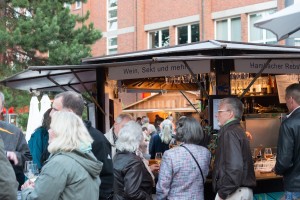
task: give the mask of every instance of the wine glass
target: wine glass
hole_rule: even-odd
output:
[[[268,159],[272,158],[273,154],[272,153],[272,149],[270,148],[265,148],[264,153],[264,158],[268,160]]]
[[[261,150],[257,149],[256,156],[257,159],[260,160],[262,156],[262,154]]]
[[[158,165],[160,165],[160,164],[162,157],[162,153],[161,152],[157,152],[155,155],[155,160]]]
[[[38,176],[39,173],[38,169],[37,164],[35,164],[31,161],[26,161],[25,163],[24,172],[25,176],[32,182],[34,182]]]

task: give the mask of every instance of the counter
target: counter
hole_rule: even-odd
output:
[[[260,194],[282,192],[284,191],[283,186],[283,181],[281,176],[279,176],[272,172],[270,173],[263,173],[257,172],[255,173],[256,177],[256,186],[253,190],[253,193],[256,194]],[[215,194],[212,189],[212,180],[208,178],[205,184],[205,200],[214,200],[215,198]]]

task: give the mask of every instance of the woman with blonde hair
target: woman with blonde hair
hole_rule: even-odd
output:
[[[155,158],[155,154],[158,152],[164,153],[165,151],[169,149],[169,144],[172,139],[173,129],[173,125],[171,120],[167,119],[165,119],[161,124],[161,132],[153,137],[153,141],[150,147],[151,160]]]
[[[36,199],[51,200],[62,199],[66,200],[70,199],[75,200],[87,199],[92,200],[98,200],[99,196],[99,189],[100,181],[99,177],[102,167],[102,163],[96,159],[91,151],[91,144],[93,140],[89,134],[81,118],[72,112],[58,111],[53,114],[52,117],[49,131],[49,143],[48,150],[51,154],[45,165],[43,167],[40,174],[35,182],[27,181],[22,187],[22,199]]]
[[[117,152],[113,159],[114,173],[114,200],[123,200],[127,199],[134,200],[152,200],[152,189],[154,178],[149,167],[143,162],[143,158],[139,151],[139,148],[143,141],[144,140],[141,126],[137,123],[133,121],[128,121],[123,127],[120,131],[118,139],[116,143]]]

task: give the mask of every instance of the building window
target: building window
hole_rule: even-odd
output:
[[[108,0],[108,18],[107,16],[108,22],[108,31],[115,30],[119,29],[118,28],[117,21],[117,0]]]
[[[294,45],[296,46],[300,46],[300,38],[295,38],[294,41]]]
[[[249,42],[259,43],[270,44],[277,44],[277,40],[275,35],[271,32],[264,29],[262,29],[254,27],[254,23],[258,20],[268,15],[272,14],[277,11],[275,10],[271,10],[263,12],[252,14],[249,15]]]
[[[188,25],[177,27],[177,44],[184,44],[194,42],[198,42],[199,40],[199,24],[191,24],[193,25]]]
[[[82,6],[82,2],[80,1],[76,1],[75,4],[75,9],[80,9]]]
[[[218,40],[238,41],[242,41],[241,32],[241,18],[239,17],[235,17],[237,18],[230,18],[216,21],[216,33],[215,38]]]
[[[153,32],[149,32],[149,46],[150,50],[152,48],[166,47],[169,46],[169,38],[170,40],[169,34],[169,30],[167,29],[163,29],[165,30],[158,30]]]
[[[108,49],[107,47],[108,51],[108,55],[117,54],[117,49],[118,45],[117,41],[117,37],[112,37],[114,38],[109,38],[107,39]]]

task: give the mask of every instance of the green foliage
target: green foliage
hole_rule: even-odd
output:
[[[1,80],[25,69],[29,66],[80,64],[81,59],[87,57],[91,56],[91,45],[95,43],[102,36],[100,31],[95,29],[93,23],[87,23],[89,16],[89,12],[79,16],[71,14],[69,9],[65,8],[64,4],[73,4],[77,0],[6,0],[0,4],[0,78]],[[14,90],[1,86],[0,89],[5,94],[6,100],[6,107],[14,106],[17,109],[29,105],[31,96],[28,92]],[[22,127],[26,127],[27,120],[25,114],[20,114],[19,123]],[[87,0],[81,0],[83,4]]]
[[[81,16],[71,14],[69,9],[64,7],[64,3],[72,4],[76,0],[8,0],[6,5],[8,12],[1,18],[0,27],[0,53],[8,52],[6,60],[13,60],[14,66],[18,71],[33,65],[54,65],[79,64],[81,59],[85,57],[91,56],[91,45],[96,41],[101,38],[101,32],[95,29],[92,23],[88,24],[86,22],[89,17],[89,12]],[[50,59],[43,57],[37,57],[37,51],[48,55]],[[21,54],[23,59],[17,59]],[[10,63],[6,62],[7,66]],[[87,2],[85,0],[81,2]]]
[[[27,129],[27,125],[29,114],[30,113],[20,113],[22,114],[18,114],[17,123],[19,127],[23,130],[26,130]]]

